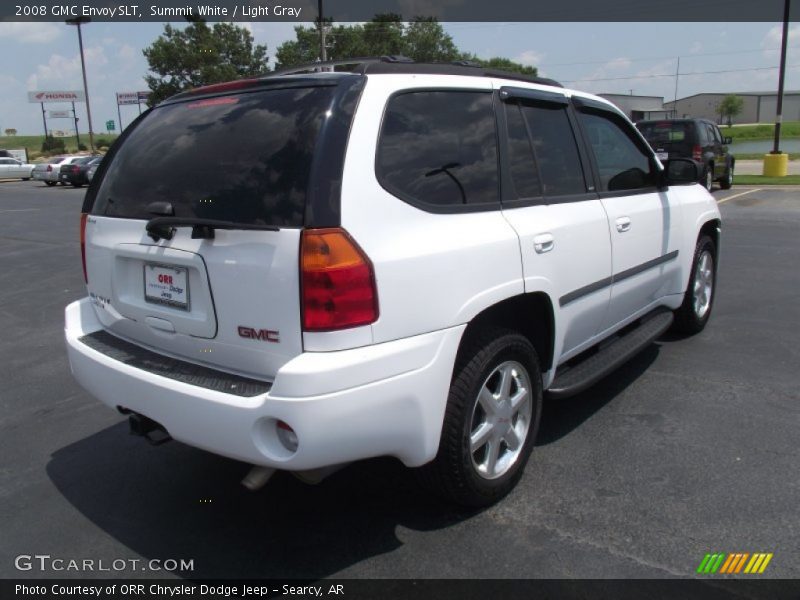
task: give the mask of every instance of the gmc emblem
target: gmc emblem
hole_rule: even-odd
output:
[[[263,329],[255,329],[251,327],[242,326],[238,326],[238,333],[241,338],[251,339],[274,343],[279,343],[279,331]]]

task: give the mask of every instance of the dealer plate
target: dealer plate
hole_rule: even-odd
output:
[[[145,301],[165,305],[187,310],[189,306],[188,268],[149,263],[144,265],[144,279]]]

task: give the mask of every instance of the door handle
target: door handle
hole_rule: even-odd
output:
[[[616,228],[618,232],[623,233],[629,231],[631,228],[631,219],[628,217],[621,217],[616,220]]]
[[[534,237],[534,248],[535,252],[541,254],[549,252],[554,248],[554,238],[552,234],[548,233],[544,233]]]

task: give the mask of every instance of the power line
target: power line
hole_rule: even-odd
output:
[[[568,80],[559,80],[565,83],[604,81],[613,81],[639,79],[664,78],[673,78],[677,75],[674,73],[669,73],[665,74],[660,74],[640,75],[625,77],[603,78],[580,79]],[[773,67],[761,67],[742,69],[738,69],[692,72],[678,73],[678,76],[705,75],[710,74],[719,74],[754,71],[774,70],[779,67],[771,66]],[[795,69],[800,68],[800,64],[790,67],[786,69]]]

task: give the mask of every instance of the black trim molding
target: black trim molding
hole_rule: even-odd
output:
[[[666,254],[633,267],[611,276],[582,287],[570,292],[559,298],[559,306],[563,307],[583,297],[641,273],[645,271],[677,258],[679,254],[679,250],[675,250]]]

